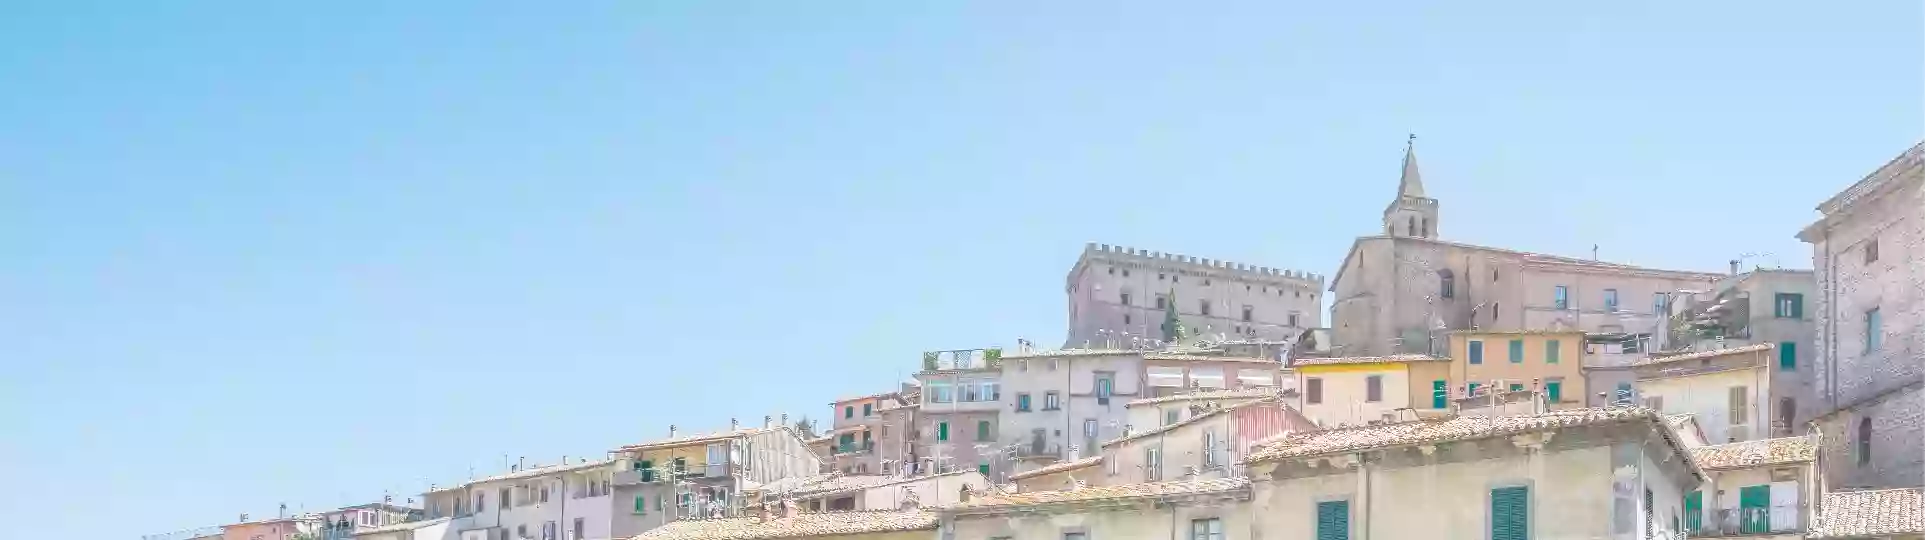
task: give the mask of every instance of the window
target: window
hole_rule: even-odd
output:
[[[1157,447],[1150,447],[1146,449],[1145,466],[1145,477],[1147,481],[1157,481],[1162,478],[1161,471],[1162,467],[1161,458],[1161,449]]]
[[[1031,398],[1029,393],[1018,393],[1016,396],[1016,412],[1029,412],[1031,409]]]
[[[1782,371],[1795,371],[1797,366],[1796,355],[1796,348],[1797,342],[1780,342],[1778,346],[1779,360],[1779,366]]]
[[[1411,236],[1417,236],[1416,218],[1412,216],[1407,218],[1407,234]]]
[[[1563,310],[1569,309],[1569,304],[1568,287],[1562,285],[1554,286],[1554,309]]]
[[[1318,404],[1322,403],[1322,382],[1321,378],[1313,378],[1305,379],[1305,388],[1304,392],[1306,403],[1313,404]]]
[[[1209,300],[1199,300],[1199,310],[1201,315],[1206,316],[1211,316],[1211,305]]]
[[[1867,353],[1878,350],[1882,339],[1882,318],[1879,309],[1875,308],[1866,311],[1866,331],[1864,339],[1865,346],[1864,348]]]
[[[1125,313],[1123,316],[1123,324],[1128,325],[1133,324],[1133,322],[1131,314]]]
[[[1316,508],[1316,540],[1348,540],[1350,530],[1348,500],[1318,502]]]
[[[540,487],[538,498],[539,502],[545,503],[549,502],[549,487],[545,485]],[[372,514],[370,514],[370,518],[372,519]]]
[[[1467,396],[1474,396],[1478,395],[1478,391],[1481,387],[1481,383],[1474,382],[1470,382],[1467,386]]]
[[[1643,492],[1643,503],[1644,533],[1644,538],[1656,538],[1654,534],[1655,523],[1654,496],[1652,489],[1646,488]]]
[[[547,521],[543,523],[542,530],[542,540],[556,540],[555,536],[558,530],[558,523],[554,521]]]
[[[865,403],[862,410],[863,416],[866,417],[874,416],[874,403]]]
[[[948,422],[939,422],[937,426],[937,441],[947,441],[949,434],[949,426]]]
[[[1802,294],[1794,293],[1777,293],[1774,297],[1774,317],[1779,318],[1791,318],[1795,319],[1802,318]]]
[[[1474,365],[1482,363],[1483,357],[1483,342],[1479,340],[1471,340],[1467,342],[1468,354],[1468,363]]]
[[[510,488],[501,488],[499,491],[499,508],[504,510],[510,508],[511,499],[512,497]]]
[[[1062,540],[1087,540],[1087,534],[1079,532],[1065,532],[1062,536]]]
[[[1123,269],[1122,272],[1123,277],[1129,277],[1130,273],[1128,269]]]
[[[1104,405],[1108,405],[1114,389],[1114,374],[1106,372],[1095,372],[1095,393],[1097,398],[1098,404]]]
[[[1498,270],[1492,268],[1491,277],[1491,281],[1496,283],[1499,279],[1499,275]]]
[[[1119,303],[1124,306],[1131,306],[1131,293],[1127,291],[1122,291],[1119,296]]]
[[[1649,396],[1644,399],[1645,408],[1648,408],[1661,411],[1663,410],[1663,396]]]
[[[1498,320],[1501,309],[1501,303],[1493,302],[1492,306],[1491,315],[1491,319],[1494,324]]]
[[[1555,364],[1559,363],[1560,357],[1560,341],[1555,339],[1550,339],[1545,342],[1545,363],[1550,364]]]
[[[1181,408],[1171,408],[1164,411],[1164,420],[1163,425],[1169,425],[1174,424],[1180,421]]]
[[[1180,274],[1175,274],[1177,275],[1172,275],[1171,278],[1172,283],[1176,283],[1180,282]]]
[[[1295,328],[1300,328],[1299,319],[1299,313],[1293,312],[1288,314],[1287,321],[1288,326]]]
[[[1439,294],[1441,298],[1454,298],[1454,275],[1452,271],[1448,269],[1442,269],[1437,272],[1439,279]]]
[[[1204,433],[1202,449],[1203,457],[1202,463],[1206,469],[1212,469],[1216,467],[1218,463],[1217,457],[1218,441],[1215,428],[1207,428]]]
[[[927,393],[928,402],[933,403],[949,403],[953,401],[954,397],[954,388],[948,383],[938,383],[932,382],[928,384]]]
[[[994,440],[991,428],[991,423],[987,421],[978,421],[977,425],[976,436],[976,441],[992,441]]]
[[[1877,261],[1879,257],[1877,238],[1868,239],[1864,251],[1864,263],[1869,264]]]
[[[640,471],[641,481],[645,483],[653,482],[655,472],[652,461],[645,460],[635,463],[636,470]]]
[[[1627,402],[1631,400],[1633,396],[1633,385],[1629,382],[1620,382],[1615,386],[1612,402],[1614,403],[1622,401]],[[1661,409],[1661,407],[1650,407],[1654,409]]]
[[[981,401],[980,387],[973,382],[966,382],[957,384],[959,391],[959,402],[974,402]]]
[[[1517,364],[1523,363],[1524,359],[1524,341],[1521,339],[1513,339],[1508,342],[1508,353],[1510,363]]]
[[[1614,312],[1618,310],[1618,291],[1615,289],[1607,289],[1604,289],[1604,298],[1605,310]]]
[[[1684,501],[1685,514],[1684,531],[1693,536],[1699,535],[1702,531],[1703,515],[1703,491],[1694,491],[1686,494]]]
[[[1859,425],[1857,427],[1857,464],[1860,466],[1870,465],[1872,456],[1872,425],[1871,418],[1865,417],[1860,419]]]
[[[1562,380],[1550,380],[1546,382],[1546,394],[1549,402],[1554,403],[1562,402],[1561,398],[1562,394],[1561,390]]]
[[[644,495],[639,495],[634,498],[632,513],[641,515],[645,515],[647,512],[647,497]]]
[[[981,383],[981,401],[1000,401],[1000,382],[989,381]]]
[[[1745,386],[1731,386],[1729,390],[1729,400],[1728,422],[1732,425],[1741,425],[1748,424],[1748,414],[1747,416],[1749,389]]]
[[[1156,278],[1160,281],[1166,279],[1166,274],[1161,273],[1160,272]]]
[[[1253,306],[1247,305],[1242,306],[1241,319],[1244,322],[1251,322],[1253,319]]]
[[[1420,220],[1421,225],[1420,232],[1420,236],[1426,237],[1430,237],[1430,224],[1428,218],[1426,217]]]
[[[1516,392],[1525,390],[1525,386],[1521,383],[1511,383],[1507,389],[1512,392]]]
[[[1378,402],[1382,401],[1382,375],[1371,375],[1366,377],[1366,402]]]
[[[1155,309],[1161,310],[1166,308],[1168,299],[1165,294],[1159,293],[1155,295]]]
[[[1654,309],[1653,313],[1656,314],[1664,315],[1668,314],[1667,308],[1668,296],[1664,293],[1654,293],[1653,305]]]
[[[578,517],[573,520],[573,534],[569,540],[583,540],[585,537],[585,518]]]
[[[1781,397],[1778,406],[1777,411],[1780,417],[1779,422],[1788,430],[1793,424],[1794,419],[1796,415],[1796,403],[1794,398],[1790,397]]]
[[[1491,489],[1490,502],[1491,513],[1490,522],[1491,532],[1489,536],[1490,540],[1527,540],[1529,536],[1528,488],[1523,486]]]
[[[1433,380],[1433,396],[1431,408],[1436,409],[1444,409],[1448,407],[1449,389],[1447,380]]]
[[[1043,410],[1047,411],[1052,410],[1058,410],[1060,407],[1060,394],[1055,391],[1049,391],[1045,393],[1044,399]]]
[[[1221,520],[1217,518],[1211,518],[1209,519],[1200,519],[1192,520],[1191,525],[1191,540],[1224,540],[1223,528]]]
[[[517,526],[516,533],[516,538],[527,538],[528,536],[526,529],[526,525],[522,524]]]
[[[854,406],[846,406],[845,409],[845,418],[854,418]]]

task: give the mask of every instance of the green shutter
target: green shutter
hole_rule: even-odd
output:
[[[1703,491],[1694,491],[1686,495],[1684,502],[1685,514],[1685,532],[1695,534],[1700,531],[1703,517]]]
[[[987,421],[978,421],[976,440],[981,441],[988,441],[992,440],[990,434],[990,423]]]
[[[1469,341],[1467,345],[1468,347],[1468,360],[1470,364],[1481,364],[1483,357],[1483,343],[1480,341]]]
[[[1561,401],[1561,381],[1550,381],[1546,383],[1547,395],[1551,403],[1556,403]]]
[[[1316,540],[1349,540],[1349,514],[1348,501],[1328,501],[1317,503],[1317,521]]]
[[[1548,364],[1555,364],[1559,362],[1560,358],[1560,344],[1559,340],[1552,339],[1546,341],[1545,361]]]
[[[633,512],[637,514],[646,514],[647,507],[646,500],[648,498],[644,495],[639,495],[634,498],[634,507]]]
[[[1779,345],[1779,360],[1781,370],[1788,371],[1794,371],[1797,365],[1796,356],[1796,342],[1781,342]]]
[[[948,441],[949,426],[948,422],[940,422],[938,425],[938,441]]]
[[[1443,409],[1448,407],[1448,382],[1445,380],[1435,380],[1433,383],[1433,395],[1432,408],[1437,409]]]
[[[865,417],[873,415],[873,404],[864,403],[863,408],[863,414]]]
[[[1480,383],[1472,382],[1473,383],[1468,383],[1468,387],[1467,391],[1469,396],[1475,396],[1477,392],[1480,387]]]
[[[1528,504],[1529,500],[1528,487],[1495,488],[1491,492],[1490,540],[1527,540],[1529,536]]]
[[[978,465],[977,470],[981,475],[988,476],[990,473],[990,465],[986,463],[982,463]]]
[[[645,483],[654,481],[655,472],[654,470],[652,461],[643,460],[637,464],[637,469],[641,471],[641,481]]]
[[[854,414],[854,406],[846,406],[845,409],[845,418],[853,418]]]
[[[1770,485],[1755,485],[1742,487],[1740,493],[1740,514],[1739,519],[1740,533],[1747,534],[1763,533],[1769,531]]]
[[[1509,361],[1512,363],[1522,363],[1524,359],[1524,341],[1521,339],[1514,339],[1509,341],[1508,345]]]

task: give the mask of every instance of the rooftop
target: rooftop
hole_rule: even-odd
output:
[[[972,468],[945,473],[910,477],[880,475],[826,475],[806,481],[784,495],[797,498],[809,498],[836,495],[845,493],[951,476],[956,476],[978,472]]]
[[[1713,358],[1732,355],[1773,350],[1777,345],[1770,343],[1760,343],[1760,344],[1697,352],[1669,356],[1646,358],[1633,363],[1634,366],[1644,366]]]
[[[1162,353],[1147,353],[1143,356],[1145,360],[1170,361],[1205,361],[1274,364],[1280,364],[1277,360],[1259,357],[1227,356],[1221,356],[1160,352]]]
[[[1897,489],[1824,493],[1822,500],[1822,510],[1807,534],[1807,538],[1850,538],[1912,533],[1925,533],[1925,504],[1920,503],[1925,497],[1925,487]]]
[[[1161,482],[1089,487],[1067,490],[1041,491],[1023,493],[986,495],[974,500],[949,506],[948,510],[970,510],[1003,508],[1023,506],[1157,498],[1178,495],[1196,495],[1232,492],[1249,489],[1250,479],[1241,477],[1171,481]]]
[[[1817,445],[1808,437],[1799,436],[1703,446],[1691,449],[1691,453],[1701,468],[1708,470],[1733,469],[1816,461]]]
[[[1418,354],[1359,357],[1298,358],[1291,364],[1296,367],[1328,365],[1375,364],[1438,361],[1449,362],[1449,358],[1436,357]]]
[[[779,430],[788,430],[787,426],[742,428],[731,432],[724,432],[694,435],[651,442],[624,446],[615,450],[618,452],[627,452],[677,447],[703,443],[727,440]]]
[[[1656,411],[1640,407],[1570,409],[1534,414],[1491,417],[1487,416],[1461,416],[1296,433],[1276,439],[1248,455],[1245,461],[1250,463],[1312,457],[1375,449],[1480,439],[1608,423],[1645,421],[1654,423],[1664,421]],[[1674,441],[1680,452],[1684,451],[1681,443]]]
[[[1452,335],[1555,335],[1586,334],[1584,330],[1572,329],[1523,329],[1501,330],[1485,330],[1463,329],[1448,332]]]
[[[1196,414],[1182,421],[1127,435],[1102,443],[1101,446],[1105,448],[1118,444],[1149,437],[1178,429],[1236,409],[1262,404],[1277,404],[1278,400],[1274,398],[1264,398],[1215,408],[1208,411]]]
[[[1101,464],[1104,460],[1103,456],[1099,455],[1072,461],[1058,463],[1025,472],[1008,475],[1009,480],[1014,481],[1081,469]]]
[[[544,466],[533,466],[517,471],[467,481],[450,487],[438,489],[431,492],[448,491],[483,483],[536,477],[604,466],[613,464],[614,460],[599,460],[572,464],[560,464]]]
[[[1207,391],[1151,398],[1138,399],[1126,403],[1125,407],[1132,407],[1182,401],[1219,399],[1253,398],[1259,398],[1279,395],[1280,390],[1273,387],[1248,387],[1239,389]]]
[[[1700,280],[1710,282],[1725,277],[1725,274],[1718,273],[1662,269],[1587,259],[1528,252],[1428,238],[1401,236],[1372,235],[1357,237],[1336,274],[1329,281],[1329,291],[1334,292],[1337,284],[1343,278],[1345,271],[1354,266],[1352,263],[1360,245],[1366,240],[1384,240],[1418,242],[1518,256],[1526,266],[1541,267],[1562,267],[1572,269],[1582,268],[1597,271],[1649,274],[1680,279]]]
[[[1065,349],[1041,350],[1033,350],[1005,355],[1003,359],[1012,359],[1044,357],[1095,356],[1142,354],[1146,351],[1122,349],[1063,348]]]
[[[636,536],[631,540],[753,540],[929,530],[937,529],[938,517],[934,512],[919,510],[887,510],[882,511],[826,512],[797,513],[788,517],[770,517],[765,520],[755,516],[734,518],[674,521]]]
[[[433,519],[393,524],[355,532],[355,536],[367,535],[391,532],[411,530],[444,523],[451,521],[451,516]]]

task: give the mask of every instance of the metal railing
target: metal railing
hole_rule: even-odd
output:
[[[1716,509],[1710,523],[1702,523],[1697,515],[1687,515],[1685,521],[1687,531],[1694,537],[1726,536],[1797,532],[1803,530],[1799,520],[1798,508],[1794,506],[1774,506],[1770,507],[1746,507],[1734,509]]]

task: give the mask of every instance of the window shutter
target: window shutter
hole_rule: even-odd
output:
[[[1349,540],[1349,527],[1348,520],[1349,516],[1348,501],[1330,501],[1317,503],[1317,523],[1316,540]]]
[[[1445,380],[1433,380],[1433,395],[1432,408],[1437,409],[1443,409],[1448,407],[1448,382]]]
[[[938,423],[938,441],[944,441],[948,440],[949,423],[945,422]]]
[[[1528,509],[1528,487],[1510,487],[1491,490],[1491,540],[1527,540],[1529,536]]]
[[[1483,343],[1480,341],[1470,341],[1467,343],[1468,359],[1470,364],[1481,364],[1483,355]]]
[[[1548,381],[1546,384],[1547,396],[1550,402],[1556,403],[1561,401],[1561,381]]]
[[[1782,342],[1778,345],[1780,365],[1781,370],[1791,371],[1796,369],[1796,342]]]
[[[1509,361],[1512,363],[1522,363],[1524,359],[1524,341],[1520,339],[1514,339],[1509,341],[1508,346]]]
[[[1728,422],[1732,425],[1748,425],[1748,386],[1732,386],[1729,390],[1729,401]]]
[[[1687,532],[1695,534],[1700,530],[1703,517],[1703,491],[1694,491],[1686,495],[1684,500],[1685,522],[1684,526]]]
[[[1558,339],[1546,340],[1545,362],[1548,364],[1555,364],[1559,362],[1560,358],[1560,343]]]

